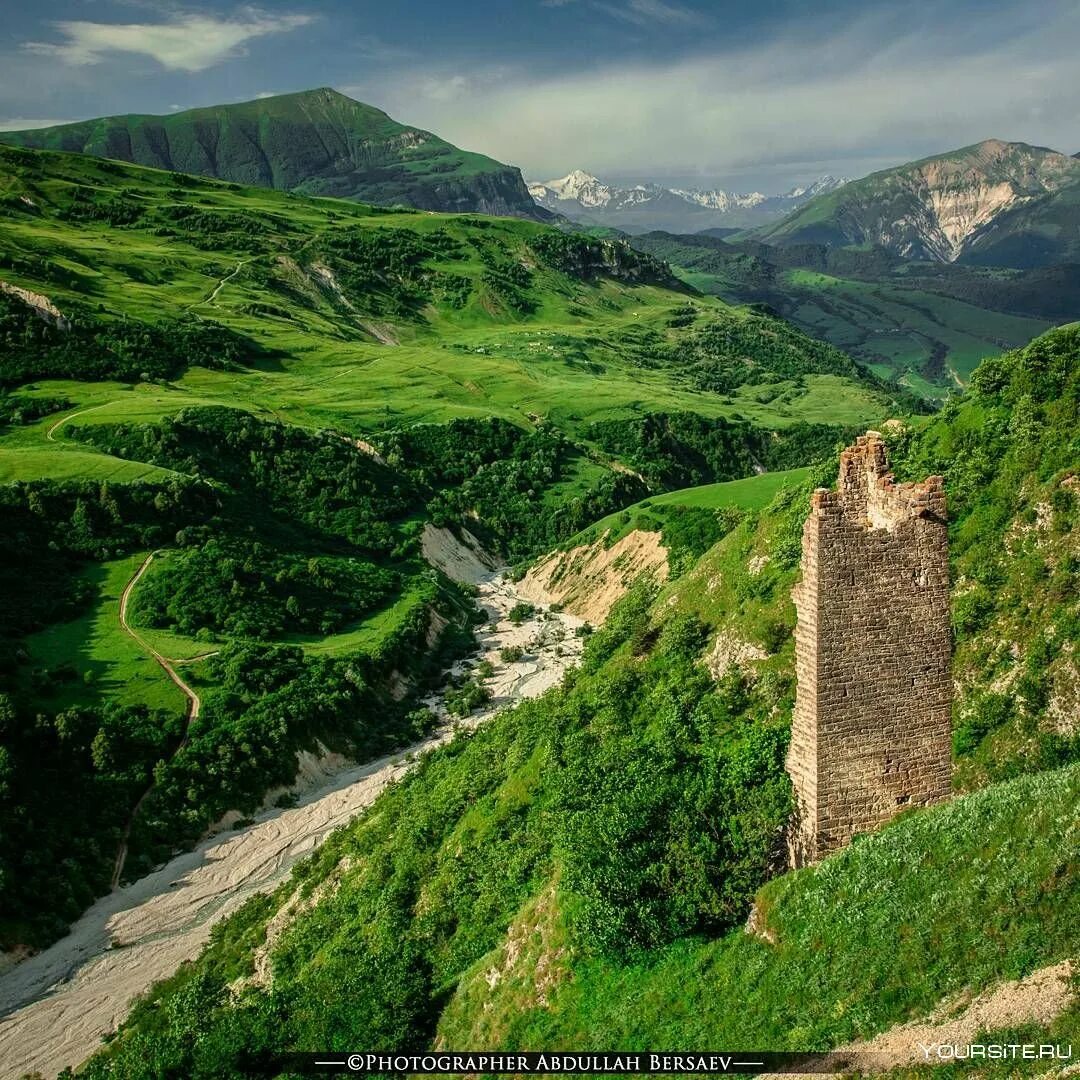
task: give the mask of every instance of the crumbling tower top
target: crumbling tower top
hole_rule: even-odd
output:
[[[811,508],[823,510],[834,507],[842,511],[849,520],[871,530],[882,529],[892,532],[903,522],[919,519],[944,523],[946,516],[945,496],[942,476],[933,475],[918,483],[896,483],[889,468],[883,435],[875,431],[869,431],[841,453],[837,492],[822,488],[815,490]]]

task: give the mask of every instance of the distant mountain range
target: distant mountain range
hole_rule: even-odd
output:
[[[632,233],[661,229],[673,232],[689,233],[717,227],[746,228],[770,222],[789,213],[818,195],[837,190],[849,181],[844,178],[826,176],[781,195],[767,195],[757,191],[744,194],[715,189],[709,190],[670,188],[655,184],[627,186],[609,185],[583,170],[574,170],[560,179],[529,183],[528,190],[539,206],[582,224],[604,225]]]
[[[877,173],[812,199],[784,220],[758,230],[757,238],[771,244],[824,244],[831,247],[875,245],[908,259],[1026,268],[1080,261],[1080,159],[1046,148],[989,139],[978,144]]]
[[[829,248],[880,248],[903,259],[1025,269],[1080,262],[1080,159],[1047,148],[994,139],[852,180],[827,175],[778,195],[669,187],[654,183],[619,186],[577,169],[562,178],[526,184],[518,168],[459,148],[432,133],[396,122],[383,111],[326,88],[156,116],[136,114],[108,117],[40,129],[0,133],[0,142],[38,149],[69,151],[235,182],[309,194],[447,212],[475,212],[552,221],[555,214],[570,222],[640,234],[653,231],[728,236],[737,231],[770,245],[823,245]]]
[[[234,104],[220,105],[159,116],[135,114],[107,117],[43,129],[0,133],[0,141],[25,147],[78,152],[164,169],[313,195],[342,197],[380,204],[403,204],[428,210],[476,212],[547,219],[549,215],[535,206],[518,169],[479,154],[461,150],[430,132],[398,123],[382,111],[325,88]]]

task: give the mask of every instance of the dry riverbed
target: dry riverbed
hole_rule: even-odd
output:
[[[506,616],[521,598],[507,577],[491,574],[480,581],[478,601],[489,621],[478,633],[479,650],[465,665],[488,661],[494,672],[485,681],[493,696],[489,705],[465,721],[450,721],[439,693],[427,701],[444,721],[437,733],[391,757],[324,776],[290,809],[267,809],[247,827],[208,838],[193,851],[179,856],[155,872],[101,898],[73,927],[71,933],[48,949],[10,968],[0,979],[0,1080],[11,1080],[34,1070],[49,1078],[67,1065],[79,1065],[122,1020],[132,999],[201,951],[214,924],[236,910],[253,894],[271,890],[286,878],[294,864],[315,849],[332,830],[346,823],[414,765],[419,755],[451,739],[457,726],[474,727],[508,704],[537,696],[560,681],[566,669],[577,662],[583,641],[574,633],[583,621],[571,615],[540,610],[516,626]],[[502,662],[500,650],[519,645],[524,652],[518,661]]]

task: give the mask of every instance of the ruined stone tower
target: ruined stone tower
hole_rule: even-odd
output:
[[[897,484],[890,473],[881,435],[869,432],[841,454],[838,491],[816,490],[803,532],[802,579],[795,588],[797,692],[787,767],[795,788],[797,810],[788,839],[793,866],[812,862],[847,844],[855,834],[876,828],[906,806],[927,805],[946,796],[951,786],[951,651],[945,498],[941,477],[933,476],[918,484]]]

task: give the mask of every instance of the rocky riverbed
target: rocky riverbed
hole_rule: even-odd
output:
[[[423,754],[453,738],[459,727],[475,727],[500,709],[538,695],[559,682],[567,669],[578,662],[583,640],[575,635],[582,619],[540,608],[517,623],[507,617],[522,598],[506,575],[491,573],[477,581],[477,601],[487,620],[477,633],[478,652],[455,667],[454,676],[488,661],[492,673],[483,679],[492,696],[488,705],[463,721],[448,717],[442,690],[426,702],[441,718],[440,728],[428,738],[391,756],[315,776],[295,807],[267,809],[245,827],[212,835],[191,852],[179,855],[160,869],[103,897],[79,919],[68,935],[44,951],[11,967],[0,979],[0,1080],[12,1080],[34,1070],[47,1077],[85,1060],[124,1017],[132,999],[200,953],[214,924],[239,908],[251,895],[273,889],[333,831],[370,805],[380,792],[410,769]],[[499,653],[515,645],[522,650],[519,660],[503,661]]]

